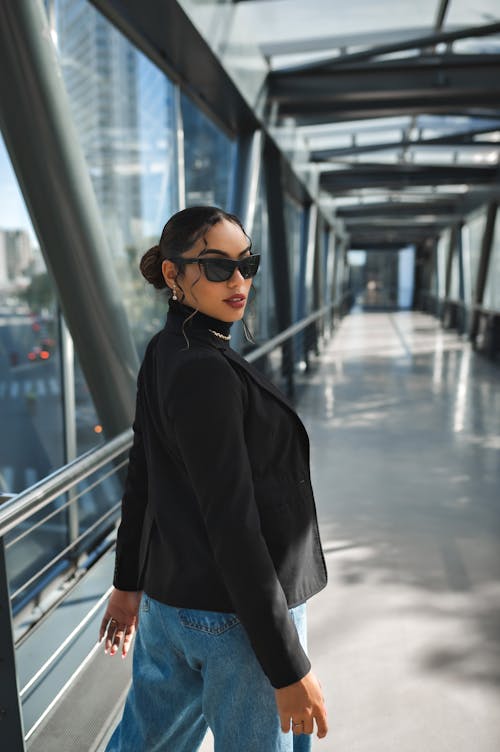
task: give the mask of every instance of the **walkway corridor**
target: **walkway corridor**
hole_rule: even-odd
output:
[[[312,475],[330,576],[329,587],[309,603],[310,653],[328,699],[330,735],[313,747],[324,752],[499,752],[500,738],[500,369],[477,356],[453,333],[443,332],[434,318],[414,313],[353,314],[345,318],[321,358],[321,364],[304,390],[298,408],[311,436]]]

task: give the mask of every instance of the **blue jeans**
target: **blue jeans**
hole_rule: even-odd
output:
[[[235,614],[176,608],[161,603],[143,594],[133,656],[133,675],[122,718],[107,746],[106,752],[197,752],[209,726],[214,734],[215,752],[310,752],[311,736],[281,732],[273,689],[256,658],[246,633]],[[290,610],[302,644],[306,650],[306,603]]]

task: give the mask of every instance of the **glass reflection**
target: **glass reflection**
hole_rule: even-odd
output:
[[[265,188],[265,181],[261,178],[259,183],[254,221],[251,235],[254,249],[261,254],[261,259],[259,272],[254,279],[253,286],[255,290],[255,298],[249,302],[247,319],[257,342],[265,341],[278,334],[273,279],[273,273],[270,252],[267,202]]]
[[[210,120],[199,110],[189,98],[183,95],[181,99],[181,104],[184,134],[184,146],[186,201],[187,206],[202,204],[215,205],[224,208],[228,208],[235,152],[235,144]]]
[[[121,287],[121,291],[135,342],[141,357],[147,343],[164,317],[164,303],[143,281],[138,269],[138,262],[143,252],[156,242],[165,222],[178,206],[174,86],[168,79],[86,0],[56,0],[56,38],[62,73],[80,140],[86,159]]]
[[[486,309],[500,311],[500,217],[497,208],[497,214],[495,222],[495,226],[491,251],[488,267],[487,279],[485,288],[483,304]]]
[[[0,492],[17,493],[39,480],[63,462],[63,439],[59,341],[57,327],[57,306],[55,292],[48,273],[3,141],[0,141],[0,179],[4,199],[0,208],[0,406],[2,429],[0,436]]]

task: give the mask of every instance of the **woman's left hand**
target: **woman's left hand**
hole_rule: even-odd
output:
[[[105,653],[115,655],[122,643],[122,658],[125,658],[130,647],[131,641],[137,627],[139,608],[142,595],[142,591],[124,591],[114,588],[109,599],[106,611],[101,623],[99,634],[99,643],[106,634]]]

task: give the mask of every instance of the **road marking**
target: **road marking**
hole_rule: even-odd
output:
[[[23,380],[18,379],[10,382],[0,381],[0,399],[8,397],[15,399],[22,396],[27,397],[30,395],[37,397],[43,397],[49,395],[58,396],[60,393],[59,381],[54,377],[47,379],[37,379],[33,381],[29,379]]]

